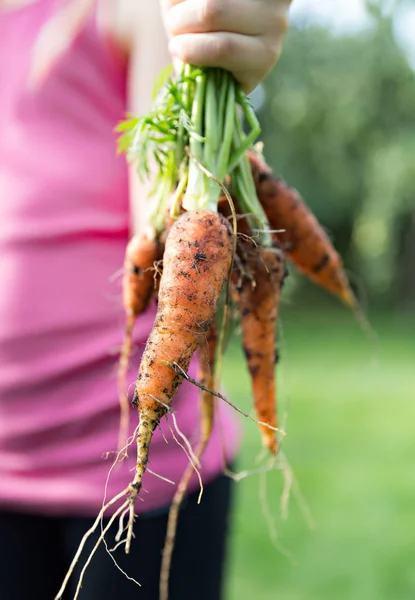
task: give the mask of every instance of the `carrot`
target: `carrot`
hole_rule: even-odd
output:
[[[136,318],[145,311],[149,304],[154,286],[154,263],[159,255],[159,244],[157,240],[149,238],[146,234],[135,234],[127,245],[124,264],[123,291],[123,302],[126,318],[124,341],[121,351],[119,363],[118,378],[121,414],[118,447],[118,451],[125,447],[128,433],[129,413],[129,405],[126,381],[129,357],[131,353],[133,328]]]
[[[234,258],[234,267],[232,275],[234,281],[234,285],[237,285],[236,279],[240,280],[244,277],[250,277],[250,274],[245,267],[247,249],[256,247],[256,244],[252,236],[252,232],[246,215],[242,214],[236,200],[232,198],[235,211],[237,232],[236,251]],[[219,198],[218,208],[219,212],[229,220],[233,218],[232,212],[228,200],[224,197]]]
[[[214,369],[218,339],[218,327],[216,318],[214,318],[206,335],[206,346],[200,348],[199,359],[199,374],[198,379],[201,385],[207,389],[214,390],[215,386],[215,369]],[[210,437],[213,425],[214,407],[214,397],[207,391],[202,389],[200,400],[200,423],[201,427],[200,436],[200,446],[204,449]]]
[[[123,297],[124,308],[128,319],[133,319],[145,311],[150,300],[152,291],[154,284],[154,275],[153,271],[154,263],[157,259],[159,255],[159,244],[157,240],[149,238],[146,234],[136,234],[130,241],[127,247],[124,266]]]
[[[169,511],[165,543],[163,551],[160,578],[160,600],[168,600],[169,577],[179,515],[179,510],[188,487],[194,468],[193,464],[189,463],[179,483]],[[218,337],[217,322],[215,317],[206,335],[206,342],[199,347],[199,367],[198,378],[200,385],[213,391],[215,385],[214,374],[214,366]],[[213,426],[214,414],[214,397],[207,390],[201,389],[200,402],[200,435],[198,445],[195,451],[195,457],[200,460],[209,441]]]
[[[242,274],[236,285],[234,279],[233,296],[239,308],[243,342],[243,348],[250,373],[257,419],[277,428],[276,388],[275,379],[276,347],[276,326],[278,314],[278,308],[281,290],[286,273],[282,252],[277,248],[256,248],[248,247],[245,255],[242,259],[245,263],[244,269],[249,276]],[[260,425],[263,444],[272,454],[277,455],[278,447],[275,432],[264,425]]]
[[[347,305],[353,309],[357,308],[357,302],[351,289],[340,257],[326,233],[297,191],[291,188],[273,173],[271,168],[259,157],[250,151],[249,157],[258,197],[268,218],[271,228],[278,231],[272,236],[280,242],[288,258],[295,264],[298,269],[320,286],[338,297]]]
[[[158,310],[154,325],[147,342],[140,365],[133,402],[137,406],[140,419],[137,436],[137,460],[134,478],[129,487],[130,506],[133,506],[142,484],[142,478],[146,468],[151,438],[163,415],[170,410],[172,400],[188,369],[193,354],[201,343],[215,313],[219,296],[230,269],[232,250],[231,232],[228,223],[217,213],[205,209],[184,213],[171,228],[166,242],[163,271],[160,284]]]

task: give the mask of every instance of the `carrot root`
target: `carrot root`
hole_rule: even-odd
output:
[[[119,435],[117,449],[120,461],[127,457],[127,446],[126,441],[128,437],[130,406],[128,395],[127,377],[129,358],[131,354],[132,344],[132,337],[134,321],[134,316],[128,316],[127,318],[123,344],[120,356],[118,372],[118,385],[120,408],[120,416]]]
[[[170,507],[167,526],[165,542],[163,550],[160,577],[160,600],[168,600],[170,571],[176,536],[180,509],[194,470],[192,462],[190,461],[180,481]],[[201,384],[214,388],[214,365],[218,338],[217,323],[215,318],[207,332],[206,341],[207,347],[200,346],[199,361],[199,379]],[[200,440],[195,451],[196,458],[199,462],[208,444],[213,427],[214,413],[214,397],[207,389],[202,389],[200,399]],[[200,503],[202,491],[198,498]]]
[[[137,460],[134,478],[129,487],[129,501],[131,508],[130,523],[133,519],[133,507],[142,485],[142,481],[146,468],[151,438],[161,419],[170,409],[174,395],[185,377],[193,354],[201,343],[215,313],[219,296],[230,270],[232,251],[232,238],[229,225],[219,214],[204,210],[184,213],[172,226],[166,241],[157,314],[153,328],[148,338],[139,369],[133,402],[137,406],[140,419],[137,437]]]
[[[256,154],[249,152],[249,157],[258,197],[267,216],[272,229],[281,232],[271,234],[281,244],[285,253],[298,269],[317,284],[339,298],[348,306],[353,309],[357,302],[351,288],[340,257],[326,233],[299,193],[274,174],[269,166]]]
[[[253,248],[248,246],[242,259],[246,266],[246,272],[251,273],[249,277],[241,276],[239,288],[236,284],[232,290],[241,315],[241,324],[243,344],[243,348],[250,374],[257,418],[271,426],[278,427],[276,400],[275,365],[276,361],[276,327],[281,289],[286,274],[285,267],[281,251],[276,248]],[[268,427],[260,425],[263,445],[275,456],[278,451],[278,442],[274,431]]]
[[[126,441],[128,436],[129,420],[129,405],[127,381],[126,381],[130,356],[131,354],[133,329],[136,318],[147,309],[156,283],[157,265],[160,253],[160,244],[158,240],[150,238],[143,232],[132,237],[127,246],[125,255],[123,285],[123,301],[126,318],[124,340],[120,355],[118,373],[118,385],[120,408],[120,420],[118,444],[117,449],[120,455],[120,460],[124,459],[127,455]]]
[[[90,529],[86,532],[81,541],[61,586],[54,600],[61,600],[71,576],[84,548],[86,543],[89,538],[96,530],[100,523],[103,516],[108,508],[114,504],[127,494],[127,489],[121,492],[105,504],[100,511],[96,519]],[[120,514],[127,505],[126,501],[118,510],[116,514]]]
[[[142,418],[141,418],[136,438],[137,452],[137,456],[135,472],[133,480],[128,487],[129,501],[130,506],[134,504],[142,486],[142,478],[146,469],[148,458],[148,452],[154,430],[155,430],[159,423],[159,419],[150,422]]]

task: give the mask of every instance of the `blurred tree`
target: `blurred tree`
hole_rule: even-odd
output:
[[[373,0],[367,3],[372,23],[369,29],[345,36],[334,36],[327,30],[315,26],[291,27],[281,61],[264,83],[264,101],[259,112],[267,160],[283,178],[299,190],[330,232],[348,267],[361,276],[372,303],[399,302],[406,295],[415,294],[415,285],[406,285],[407,278],[414,279],[415,244],[412,238],[415,234],[415,75],[394,36],[392,9],[397,3],[389,0],[380,3]]]

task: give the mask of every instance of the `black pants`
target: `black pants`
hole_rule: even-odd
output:
[[[36,516],[0,511],[0,600],[52,600],[56,594],[82,537],[95,520],[90,518],[52,517]],[[201,504],[197,506],[197,493],[188,497],[181,510],[170,581],[170,600],[221,600],[232,483],[228,478],[222,476],[206,486]],[[101,544],[86,573],[79,600],[117,600],[123,598],[136,598],[140,600],[158,600],[159,573],[167,520],[167,510],[150,516],[136,518],[135,535],[129,555],[121,548],[113,554],[125,572],[139,581],[143,587],[138,587],[119,572]],[[96,538],[84,550],[64,598],[73,599],[80,572]],[[116,524],[107,536],[109,547],[113,542],[117,528]]]

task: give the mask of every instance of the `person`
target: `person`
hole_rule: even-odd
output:
[[[145,226],[147,206],[144,187],[122,156],[117,156],[115,126],[129,112],[142,115],[149,109],[154,77],[173,57],[198,65],[222,67],[231,71],[247,93],[253,90],[277,61],[287,25],[288,0],[164,0],[160,2],[128,0],[95,0],[92,11],[71,44],[58,59],[38,89],[27,86],[34,46],[42,29],[63,4],[60,0],[0,0],[0,533],[3,549],[0,564],[0,599],[5,600],[49,600],[55,596],[84,532],[91,526],[104,501],[124,489],[130,480],[134,457],[109,473],[117,443],[119,412],[116,376],[118,353],[122,342],[123,318],[119,278],[113,276],[120,269],[129,235]],[[224,440],[216,426],[201,465],[205,491],[200,507],[196,502],[197,478],[193,480],[181,516],[171,576],[170,599],[220,600],[222,593],[231,493],[230,480],[222,475],[224,442],[229,463],[235,459],[239,434],[232,414],[222,409]],[[113,555],[127,574],[141,582],[141,589],[117,570],[103,547],[97,552],[85,577],[80,598],[107,600],[132,595],[147,600],[157,599],[160,563],[169,506],[175,487],[165,480],[178,481],[187,464],[187,457],[175,441],[166,421],[154,435],[149,466],[137,512],[134,543],[128,556],[120,549]],[[197,433],[198,412],[196,387],[184,382],[174,402],[179,428],[193,442]],[[137,321],[129,381],[133,384],[142,350],[156,314],[154,305]],[[64,597],[72,598],[89,546],[85,549]],[[137,423],[134,412],[131,416],[131,435]]]

